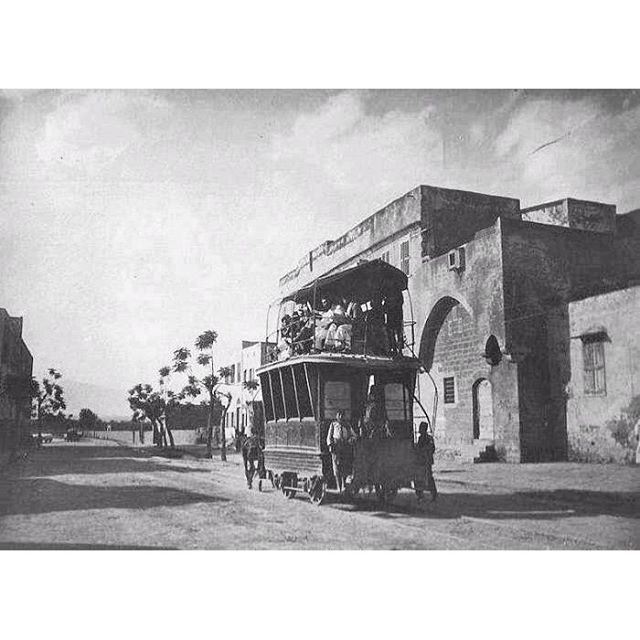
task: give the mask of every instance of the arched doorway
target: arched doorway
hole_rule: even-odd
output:
[[[416,394],[421,403],[414,406],[414,418],[416,431],[420,421],[427,417],[435,428],[442,427],[443,421],[442,399],[438,397],[437,383],[438,373],[434,368],[434,357],[437,339],[447,316],[453,308],[459,305],[459,301],[449,296],[444,296],[438,300],[431,310],[425,323],[421,336],[419,351],[419,358],[425,370],[420,372],[417,378]],[[427,416],[424,415],[423,408],[427,412]]]
[[[439,299],[430,312],[425,324],[421,337],[419,355],[421,362],[427,371],[431,370],[437,339],[445,319],[451,310],[455,307],[460,304],[459,301],[450,296],[446,296]]]
[[[485,439],[494,440],[494,425],[493,412],[492,389],[491,382],[485,378],[480,378],[474,382],[472,389],[473,409],[473,439]]]

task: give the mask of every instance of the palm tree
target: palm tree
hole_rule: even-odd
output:
[[[188,382],[182,392],[185,396],[196,397],[204,390],[208,394],[209,406],[207,425],[206,457],[211,458],[213,454],[214,417],[215,403],[222,397],[229,399],[229,395],[222,391],[220,387],[224,379],[230,372],[225,368],[221,368],[216,376],[214,367],[213,348],[217,340],[218,334],[213,330],[207,330],[197,337],[194,345],[198,353],[196,361],[199,366],[205,367],[208,373],[199,377],[192,373],[190,363],[191,353],[189,349],[181,347],[174,351],[173,371],[178,372],[184,372],[189,371]],[[226,440],[224,430],[224,418],[226,414],[226,407],[224,407],[221,422],[220,420],[218,435],[221,448],[221,460],[226,462]]]

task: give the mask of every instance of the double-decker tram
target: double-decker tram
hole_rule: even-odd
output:
[[[413,411],[415,384],[420,362],[407,352],[404,328],[413,324],[403,318],[403,294],[407,289],[407,275],[381,260],[374,260],[335,274],[323,277],[279,301],[277,327],[266,339],[273,345],[268,362],[257,371],[260,378],[265,413],[264,454],[265,469],[274,486],[288,498],[302,492],[318,505],[332,492],[354,495],[363,488],[374,489],[382,501],[388,501],[402,487],[422,488],[426,470],[414,441]]]

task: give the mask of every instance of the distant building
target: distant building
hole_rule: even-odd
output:
[[[640,229],[637,212],[618,216],[614,205],[567,198],[521,210],[518,199],[420,185],[372,215],[336,239],[326,241],[309,251],[296,266],[279,280],[283,296],[322,275],[348,268],[363,260],[382,259],[403,270],[409,277],[409,299],[405,304],[405,318],[411,310],[416,325],[405,330],[427,373],[420,374],[417,395],[427,413],[434,413],[434,384],[437,389],[436,435],[439,448],[449,449],[455,456],[470,460],[494,451],[500,459],[516,462],[565,460],[571,457],[568,428],[574,429],[573,417],[568,421],[567,388],[582,383],[583,367],[570,354],[570,323],[600,306],[598,293],[615,290],[623,291],[640,278]],[[623,338],[616,328],[617,349],[622,353],[628,345],[636,344],[640,330]],[[591,398],[573,397],[571,412],[581,403],[594,404]],[[636,308],[628,302],[629,319],[639,325]],[[637,376],[637,370],[617,371],[615,376]],[[423,416],[419,403],[415,403],[415,420]]]
[[[5,308],[0,308],[0,459],[8,454],[17,443],[22,428],[28,427],[31,415],[31,405],[30,388],[33,365],[33,358],[22,337],[23,317],[11,317]]]
[[[230,394],[231,398],[226,417],[226,431],[227,437],[233,437],[236,430],[247,433],[253,408],[252,403],[262,404],[262,395],[256,370],[267,362],[267,351],[272,345],[265,342],[242,341],[241,348],[234,362],[228,366],[232,373],[225,381],[222,390]],[[257,389],[251,390],[246,388],[244,384],[251,381],[257,383]]]

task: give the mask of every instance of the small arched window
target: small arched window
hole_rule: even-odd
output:
[[[501,362],[502,358],[502,352],[496,337],[494,335],[490,335],[486,343],[484,356],[488,364],[492,366],[496,366]]]

